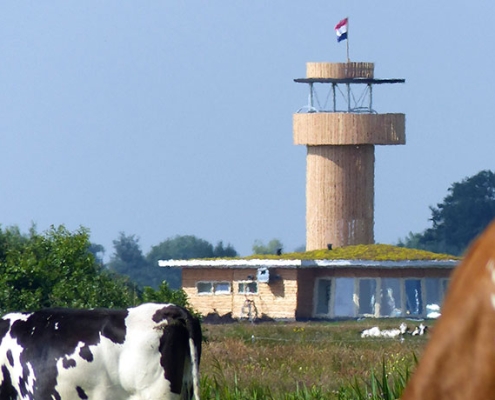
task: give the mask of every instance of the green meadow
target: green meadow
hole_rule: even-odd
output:
[[[394,399],[399,397],[422,352],[428,337],[405,335],[402,340],[397,338],[360,338],[360,331],[377,325],[382,329],[397,328],[402,321],[406,322],[411,329],[420,322],[402,320],[382,320],[368,319],[360,321],[292,323],[266,322],[255,324],[244,322],[219,325],[203,324],[205,339],[201,364],[201,399],[271,399],[275,400],[344,399]]]

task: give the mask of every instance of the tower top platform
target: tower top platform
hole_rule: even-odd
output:
[[[362,78],[296,78],[293,82],[302,83],[329,83],[340,84],[338,83],[351,84],[384,84],[405,83],[405,79],[398,78],[386,79]]]
[[[374,79],[374,63],[360,62],[335,63],[323,62],[308,62],[306,65],[306,78],[302,78],[294,79],[295,82],[302,83],[330,83],[337,84],[341,83],[348,84],[352,83],[363,84],[385,84],[404,83],[406,79]]]
[[[308,62],[306,65],[306,78],[332,78],[336,79],[351,78],[365,78],[372,79],[374,76],[374,63],[362,62],[332,63],[328,62]]]

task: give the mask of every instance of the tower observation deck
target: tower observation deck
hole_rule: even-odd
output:
[[[307,106],[303,107],[293,115],[294,144],[307,146],[306,186],[306,250],[324,249],[331,245],[337,247],[358,244],[374,244],[374,179],[375,145],[396,145],[405,144],[405,115],[397,113],[378,114],[373,108],[373,89],[375,85],[405,83],[405,79],[374,79],[374,63],[351,62],[345,63],[307,63],[306,78],[294,79],[298,83],[306,83],[309,87],[309,98]],[[323,104],[318,96],[322,89],[327,92]]]

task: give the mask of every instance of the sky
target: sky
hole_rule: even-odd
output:
[[[153,246],[177,235],[193,235],[213,243],[232,244],[241,256],[251,254],[254,240],[280,239],[286,252],[305,245],[305,147],[293,145],[292,115],[309,101],[307,86],[292,80],[305,77],[307,62],[346,62],[346,43],[337,43],[333,27],[341,19],[349,16],[349,44],[351,61],[375,62],[375,78],[405,78],[405,84],[375,86],[373,108],[380,113],[397,112],[406,113],[406,146],[376,146],[375,179],[375,242],[394,244],[410,232],[421,232],[430,226],[431,207],[442,201],[450,185],[485,169],[495,170],[495,132],[492,115],[495,111],[495,81],[492,77],[495,60],[495,2],[487,0],[456,1],[295,1],[291,0],[249,1],[112,1],[114,0],[0,2],[0,226],[17,226],[25,233],[34,223],[40,232],[62,224],[69,229],[89,228],[92,242],[105,246],[105,257],[113,255],[113,242],[121,232],[137,237],[145,254]]]

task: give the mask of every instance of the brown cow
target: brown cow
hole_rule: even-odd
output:
[[[495,222],[492,222],[482,235],[474,241],[461,264],[454,271],[443,307],[441,316],[436,324],[416,371],[404,392],[402,400],[483,399],[495,399]]]

